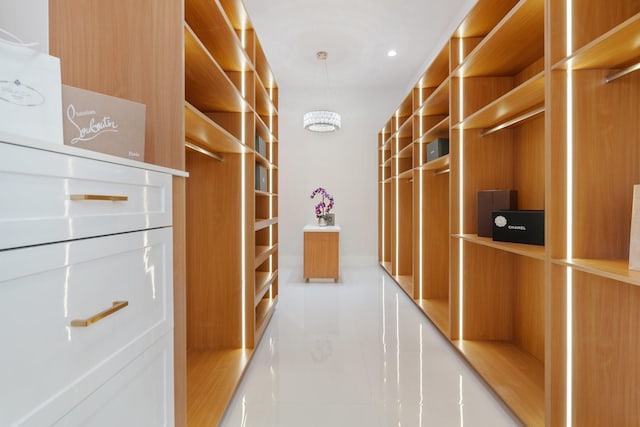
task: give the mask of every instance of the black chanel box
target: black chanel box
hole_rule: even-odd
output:
[[[485,190],[477,192],[477,235],[483,237],[492,237],[492,212],[500,210],[513,210],[517,209],[517,191],[513,190],[497,190]]]
[[[544,210],[503,210],[492,212],[493,224],[493,240],[498,241],[530,244],[535,245],[544,245]]]
[[[426,145],[426,152],[427,162],[434,160],[447,154],[449,154],[449,140],[445,138],[438,138],[431,142]]]

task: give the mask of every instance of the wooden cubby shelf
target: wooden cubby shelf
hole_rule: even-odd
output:
[[[219,3],[206,0],[186,0],[187,6],[185,9],[185,20],[189,23],[189,27],[198,35],[202,43],[212,55],[221,68],[228,71],[243,71],[243,67],[252,63],[246,52],[242,47],[240,40],[228,20],[224,13],[220,8]]]
[[[640,45],[637,40],[638,34],[640,34],[640,13],[635,15],[621,23],[611,30],[597,38],[585,46],[581,48],[569,57],[564,59],[554,66],[554,69],[565,69],[570,66],[573,70],[590,69],[602,69],[623,68],[640,62]]]
[[[428,98],[417,112],[417,114],[423,116],[446,115],[448,114],[449,106],[449,101],[450,79],[448,78],[442,82]]]
[[[468,341],[453,341],[454,345],[494,391],[517,415],[526,426],[540,426],[545,424],[544,397],[545,390],[544,383],[544,364],[517,346],[507,342],[491,341]]]
[[[444,171],[448,169],[450,165],[450,155],[444,155],[444,156],[426,163],[420,168],[425,171],[430,171],[436,173]]]
[[[271,286],[278,276],[278,271],[270,272],[264,272],[256,271],[255,276],[255,283],[256,291],[255,304],[256,306],[269,290]]]
[[[445,336],[449,336],[449,303],[448,299],[416,299],[416,303],[426,315]]]
[[[234,136],[221,126],[216,123],[186,101],[184,110],[185,116],[185,136],[186,140],[201,148],[214,153],[244,153],[246,150],[242,143]]]
[[[276,216],[275,218],[263,219],[258,219],[256,220],[254,230],[256,231],[264,229],[274,224],[278,224],[278,219]]]
[[[544,105],[545,79],[545,73],[541,72],[509,92],[464,119],[462,126],[466,129],[483,129],[495,127],[506,122],[515,117]]]
[[[245,101],[225,72],[216,62],[188,25],[185,24],[184,36],[185,40],[185,87],[186,99],[201,112],[214,111],[241,112]],[[209,88],[217,88],[213,94]]]
[[[237,0],[185,0],[184,45],[185,69],[185,146],[194,149],[185,151],[186,167],[191,176],[186,182],[187,260],[186,264],[188,321],[187,326],[187,419],[192,425],[218,425],[247,365],[275,310],[278,298],[278,88],[274,77],[242,2]],[[256,181],[260,181],[260,190],[256,190]],[[266,171],[266,176],[256,176]]]
[[[271,255],[277,251],[277,243],[272,246],[256,246],[255,251],[255,265],[259,265],[268,259]]]
[[[513,75],[543,56],[544,48],[544,1],[536,0],[521,0],[516,5],[504,18],[482,41],[466,59],[464,65],[460,67],[455,74],[463,77]]]
[[[415,142],[422,143],[427,143],[434,139],[443,135],[448,136],[450,124],[450,118],[451,117],[447,116],[431,128],[426,131],[424,135],[419,136],[418,140]]]
[[[412,179],[413,171],[410,169],[400,173],[397,175],[397,179],[404,179],[402,180]]]
[[[461,238],[472,243],[489,247],[516,254],[540,260],[545,260],[545,248],[542,246],[496,241],[488,237],[481,237],[476,234],[465,234],[463,235],[457,235],[453,237]]]
[[[382,267],[497,394],[522,425],[557,427],[637,424],[640,374],[636,367],[640,347],[634,338],[640,329],[640,271],[629,271],[629,251],[633,185],[640,183],[640,126],[640,73],[636,69],[640,59],[640,2],[636,0],[478,0],[426,69],[378,134],[379,245],[377,258]],[[489,189],[516,189],[518,210],[544,210],[545,246],[495,241],[478,235],[477,193]],[[438,138],[449,139],[449,154],[427,163],[424,146]]]
[[[628,259],[619,260],[585,259],[573,259],[571,260],[553,260],[554,264],[566,266],[581,271],[601,277],[629,284],[636,286],[640,286],[640,271],[630,270]]]
[[[402,275],[397,275],[399,276],[394,276],[394,278],[400,286],[404,289],[406,293],[412,297],[413,297],[413,278],[412,276]]]
[[[211,349],[189,349],[187,353],[188,364],[187,379],[188,423],[194,425],[217,425],[230,402],[236,389],[251,358],[252,350],[246,349],[227,349],[223,350]]]
[[[273,314],[278,300],[278,296],[274,298],[264,298],[257,304],[255,308],[256,318],[256,325],[255,332],[257,336],[262,337],[267,326],[269,321]]]
[[[270,193],[265,191],[255,190],[255,195],[261,197],[268,197],[272,196],[276,197],[278,195],[275,193]]]

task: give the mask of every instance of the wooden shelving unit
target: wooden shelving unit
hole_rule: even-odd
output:
[[[189,384],[197,393],[189,392],[187,406],[189,422],[211,424],[219,422],[240,378],[274,311],[278,297],[278,109],[278,88],[266,58],[241,1],[186,0],[184,32],[185,67],[185,130],[186,168],[191,173],[187,185],[187,332]],[[258,168],[266,174],[266,187],[257,188]],[[203,366],[213,367],[209,372]]]
[[[632,192],[633,185],[640,182],[638,135],[640,72],[631,72],[613,79],[609,77],[640,61],[640,48],[637,42],[640,29],[640,2],[627,0],[618,0],[606,5],[591,1],[575,0],[570,33],[563,0],[551,5],[548,19],[554,32],[548,43],[551,67],[549,72],[550,98],[547,103],[555,114],[550,115],[548,147],[550,151],[550,178],[547,191],[556,208],[546,216],[553,226],[549,252],[551,263],[548,279],[550,299],[550,323],[557,326],[549,330],[549,341],[564,343],[548,357],[550,400],[557,401],[572,400],[572,412],[567,416],[564,406],[548,407],[549,425],[563,425],[568,417],[574,425],[631,425],[637,422],[640,394],[635,386],[640,380],[637,364],[638,344],[634,337],[640,327],[637,314],[640,301],[639,274],[628,269]]]
[[[632,185],[640,183],[640,148],[638,133],[640,72],[634,72],[640,59],[640,3],[634,0],[617,0],[608,3],[591,0],[572,0],[572,16],[566,17],[567,0],[479,0],[379,134],[380,263],[525,426],[632,425],[638,418],[640,372],[635,367],[640,346],[634,337],[640,328],[640,273],[628,269]],[[545,209],[545,246],[500,242],[477,235],[476,195],[481,189],[517,189],[519,209]],[[450,138],[450,154],[427,163],[423,145],[436,138]],[[404,139],[412,128],[411,176],[408,167],[394,163],[409,156]],[[409,229],[413,235],[411,251],[400,243]],[[412,195],[403,194],[401,182],[411,181]],[[413,112],[406,111],[412,97]]]

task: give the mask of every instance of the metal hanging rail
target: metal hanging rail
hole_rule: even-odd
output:
[[[536,109],[523,114],[517,117],[485,131],[481,133],[482,138],[483,137],[518,123],[541,113],[545,111],[544,105]]]
[[[211,152],[189,142],[190,141],[185,141],[185,147],[189,148],[202,154],[212,158],[218,161],[223,162],[225,158],[218,154]]]
[[[635,71],[640,69],[640,62],[636,64],[619,71],[615,73],[609,75],[605,77],[604,82],[607,84],[612,82]]]

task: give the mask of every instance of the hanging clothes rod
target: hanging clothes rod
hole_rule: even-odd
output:
[[[448,173],[450,172],[450,168],[445,168],[447,169],[437,170],[439,171],[434,171],[433,175],[435,176]]]
[[[225,158],[218,154],[214,153],[211,152],[193,144],[187,141],[185,141],[185,145],[186,147],[212,158],[218,161],[223,162]]]
[[[640,69],[640,63],[636,63],[638,64],[633,65],[615,73],[609,75],[605,77],[604,81],[606,84],[610,83],[639,69]]]
[[[490,134],[511,126],[516,124],[525,120],[541,113],[545,111],[544,106],[543,106],[536,109],[523,114],[517,117],[485,131],[481,133],[482,137],[486,136]]]

